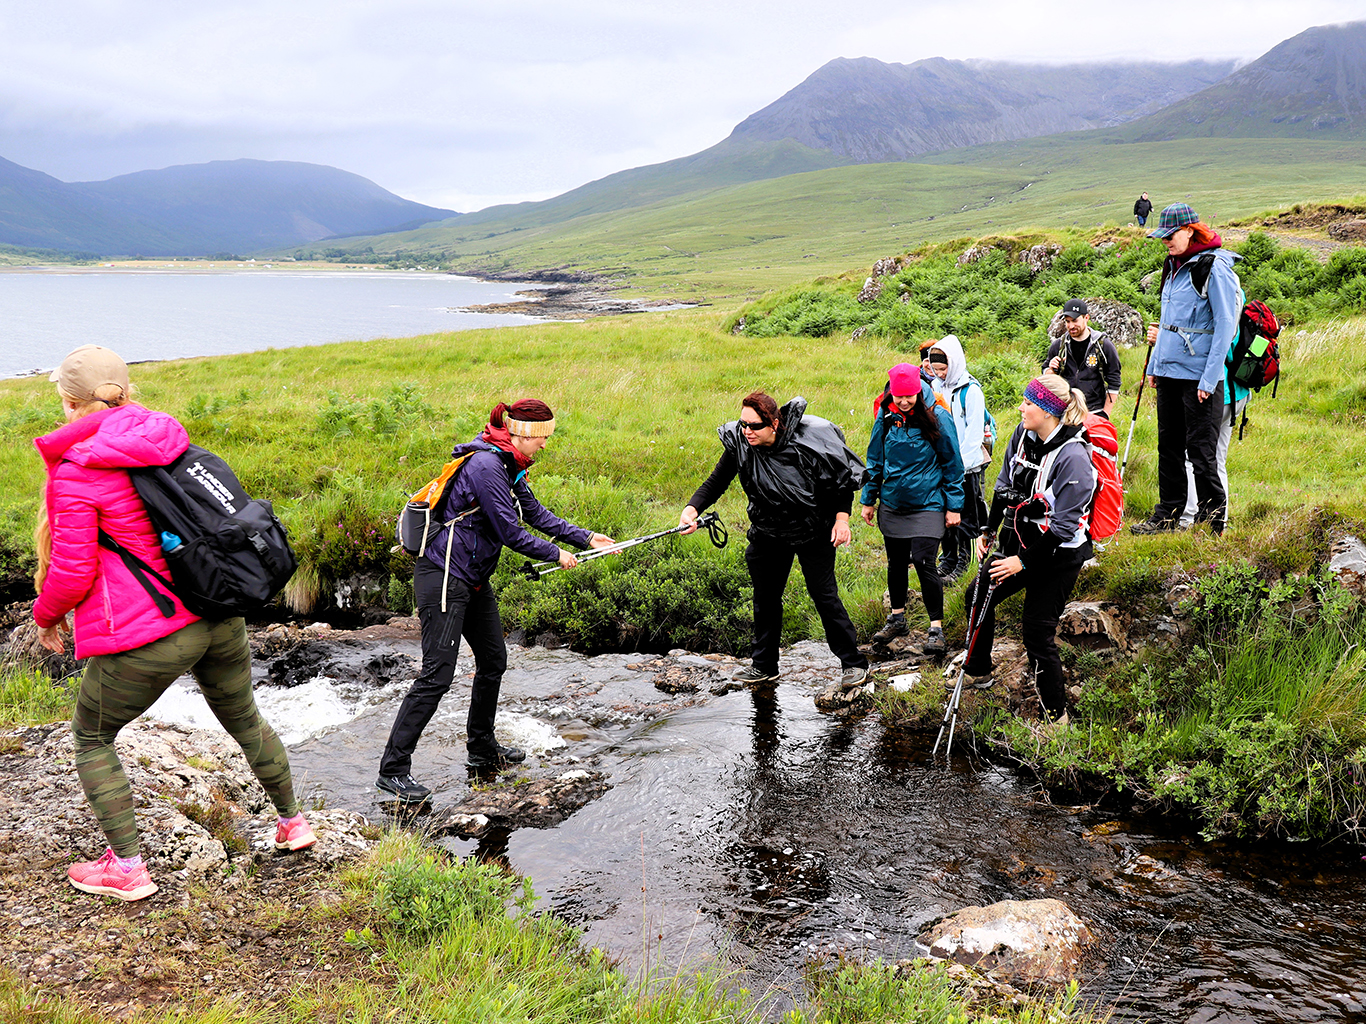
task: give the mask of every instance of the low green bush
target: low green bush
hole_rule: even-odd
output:
[[[508,903],[514,901],[524,911],[529,910],[535,898],[529,878],[519,880],[496,865],[465,858],[450,861],[433,853],[411,853],[386,865],[379,876],[375,897],[376,906],[385,921],[404,937],[415,942],[429,941],[457,926],[506,915]]]

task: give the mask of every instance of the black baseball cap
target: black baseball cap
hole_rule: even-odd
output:
[[[1070,319],[1074,319],[1088,315],[1088,308],[1085,300],[1073,298],[1066,301],[1063,306],[1062,311],[1063,316]]]

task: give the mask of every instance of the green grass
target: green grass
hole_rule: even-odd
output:
[[[21,668],[0,671],[0,729],[9,729],[21,726],[52,723],[69,720],[73,712],[78,679],[58,684],[40,672]]]
[[[879,257],[937,241],[1036,227],[1085,229],[1130,222],[1133,199],[1147,189],[1159,210],[1166,202],[1187,201],[1216,225],[1272,207],[1352,196],[1361,190],[1362,143],[1250,139],[1125,143],[1107,133],[1076,133],[945,152],[916,162],[837,167],[736,184],[722,182],[658,200],[648,191],[639,206],[622,196],[599,211],[573,193],[544,203],[502,208],[439,227],[350,241],[343,248],[431,253],[455,266],[496,270],[565,267],[604,274],[641,293],[707,301],[750,299],[769,289],[869,265]]]

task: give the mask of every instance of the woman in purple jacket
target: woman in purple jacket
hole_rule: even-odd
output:
[[[436,533],[415,565],[414,588],[422,636],[422,669],[400,706],[381,760],[377,788],[405,803],[421,803],[431,792],[411,776],[411,757],[422,733],[453,681],[460,639],[463,634],[474,652],[475,666],[467,724],[468,763],[475,768],[492,768],[525,760],[525,752],[496,743],[493,728],[498,696],[507,661],[502,625],[490,580],[504,546],[535,559],[556,561],[566,569],[578,564],[573,553],[528,533],[521,522],[579,548],[611,546],[613,540],[558,518],[538,502],[526,481],[526,472],[553,432],[555,423],[552,411],[542,400],[524,399],[509,406],[499,402],[479,438],[453,449],[453,458],[473,453],[456,475],[441,517],[445,523],[465,512],[470,513]]]

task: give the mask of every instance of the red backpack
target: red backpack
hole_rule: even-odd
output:
[[[1123,516],[1124,506],[1123,489],[1118,469],[1118,436],[1116,427],[1107,417],[1093,413],[1087,415],[1084,426],[1084,433],[1089,444],[1092,463],[1096,472],[1097,486],[1091,507],[1085,520],[1090,538],[1094,541],[1107,540],[1119,530]]]
[[[1087,416],[1081,433],[1064,444],[1086,443],[1096,478],[1096,486],[1090,506],[1082,517],[1081,526],[1092,541],[1105,541],[1119,530],[1123,516],[1123,490],[1118,470],[1118,435],[1115,425],[1104,416],[1093,413]],[[1060,447],[1045,456],[1039,468],[1036,490],[1043,488]]]

